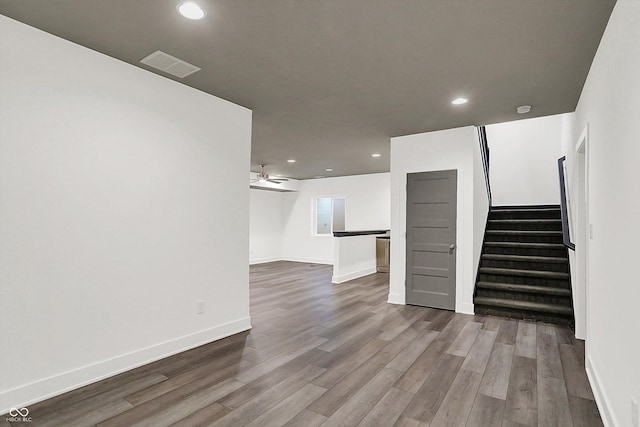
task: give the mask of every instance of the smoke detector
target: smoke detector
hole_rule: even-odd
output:
[[[525,114],[530,112],[532,107],[529,105],[524,105],[517,107],[517,112],[520,114]]]

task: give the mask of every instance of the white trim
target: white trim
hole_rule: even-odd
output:
[[[456,310],[457,313],[460,313],[474,315],[475,313],[474,308],[474,304],[472,303],[463,303],[460,311]]]
[[[610,401],[607,397],[601,385],[600,377],[592,362],[590,357],[587,357],[585,365],[587,376],[589,380],[601,418],[605,427],[614,427],[620,425],[614,417],[613,412],[610,408],[612,408]]]
[[[575,251],[576,267],[585,266],[582,271],[578,268],[576,275],[577,282],[573,290],[580,292],[584,292],[584,295],[577,295],[577,300],[581,303],[577,306],[578,312],[584,314],[581,316],[576,316],[575,337],[586,341],[586,346],[588,346],[589,328],[589,242],[588,230],[590,221],[589,216],[589,123],[586,123],[575,145],[575,160],[574,165],[575,175],[577,175],[579,170],[578,166],[580,161],[580,156],[584,156],[584,168],[582,177],[575,176],[576,185],[584,184],[584,188],[577,192],[577,195],[584,194],[584,205],[581,200],[577,200],[575,205],[576,211],[576,228],[580,236],[579,241],[583,243],[583,247],[578,246]],[[584,229],[579,229],[580,220],[579,222],[580,212],[584,208]]]
[[[295,257],[283,256],[282,261],[300,262],[305,263],[324,264],[329,265],[333,265],[333,259],[326,259],[307,257]]]
[[[283,259],[280,257],[265,257],[267,258],[262,258],[250,259],[249,262],[250,265],[260,264],[272,262],[280,261]]]
[[[24,407],[130,370],[176,354],[247,330],[251,329],[251,317],[247,317],[144,348],[62,373],[11,389],[0,392],[0,414],[8,412],[11,407]]]
[[[589,123],[586,123],[586,124],[581,133],[575,145],[575,152],[580,152],[583,146],[587,141],[588,143],[589,129]]]
[[[389,293],[387,302],[391,304],[405,305],[406,303],[406,297],[405,295],[395,294]]]
[[[376,266],[372,267],[369,267],[358,271],[352,272],[338,276],[333,275],[331,280],[333,284],[338,284],[342,283],[361,277],[376,273]]]

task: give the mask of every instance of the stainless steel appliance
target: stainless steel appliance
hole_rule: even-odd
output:
[[[383,236],[376,237],[376,268],[377,272],[389,272],[390,262],[390,237],[387,235]]]

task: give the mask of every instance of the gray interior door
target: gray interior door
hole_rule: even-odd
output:
[[[455,275],[456,265],[456,232],[457,170],[414,173],[407,175],[407,187],[406,282],[406,303],[415,305],[454,310],[455,304],[456,279]]]

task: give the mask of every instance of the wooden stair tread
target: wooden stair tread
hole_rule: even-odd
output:
[[[566,263],[568,258],[560,257],[533,256],[519,255],[492,254],[491,254],[483,254],[481,258],[489,260],[510,261],[526,262],[541,263]]]
[[[483,297],[476,297],[473,304],[477,305],[498,307],[521,310],[534,312],[551,313],[562,315],[571,316],[573,315],[573,311],[571,307],[554,304],[543,303],[495,298]]]
[[[521,284],[517,284],[494,282],[487,282],[479,281],[477,284],[477,288],[482,289],[486,289],[507,292],[514,292],[531,293],[558,296],[571,296],[571,291],[567,289],[552,287]]]
[[[514,276],[518,276],[535,277],[551,279],[556,279],[567,280],[571,277],[568,273],[547,271],[514,269],[491,267],[480,267],[480,273],[483,274],[505,275]]]

